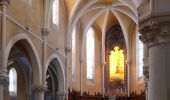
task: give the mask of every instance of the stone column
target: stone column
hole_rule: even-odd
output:
[[[66,96],[66,100],[68,100],[68,88],[69,84],[68,77],[68,54],[70,53],[71,49],[68,47],[66,47],[65,50],[65,56],[66,54],[65,63],[65,90]]]
[[[140,27],[140,34],[141,34],[140,38],[145,44],[146,42],[149,48],[149,76],[148,93],[148,100],[170,100],[170,77],[169,79],[170,73],[170,20],[167,19],[170,17],[170,16],[166,16],[156,17],[154,18],[152,15],[152,21],[150,20],[146,20],[146,23],[142,24]]]
[[[34,86],[33,89],[35,93],[35,100],[44,100],[44,92],[46,91],[47,87],[45,86],[40,86],[42,85],[38,86]]]

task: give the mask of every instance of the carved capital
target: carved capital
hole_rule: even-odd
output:
[[[33,90],[36,92],[45,92],[47,90],[47,86],[43,85],[39,85],[41,86],[33,86]]]
[[[145,25],[141,27],[140,28],[139,33],[140,31],[141,36],[140,34],[140,39],[143,43],[147,43],[149,47],[151,45],[152,45],[156,43],[166,42],[170,41],[170,23],[169,23],[170,21],[166,21],[162,22],[164,21],[156,22],[157,21],[153,22],[154,21],[150,22]]]
[[[0,5],[9,5],[10,4],[10,0],[0,0]]]
[[[48,36],[48,35],[50,32],[50,30],[46,28],[42,28],[42,36]]]
[[[65,53],[67,54],[71,52],[71,48],[67,47],[65,49]]]
[[[3,85],[4,87],[8,87],[9,83],[9,77],[6,75],[0,75],[0,85]]]

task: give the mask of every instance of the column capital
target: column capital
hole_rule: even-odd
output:
[[[47,86],[43,85],[35,85],[34,87],[33,85],[33,90],[36,92],[45,92],[47,90]]]
[[[10,4],[10,0],[0,0],[0,5],[9,5]]]
[[[51,31],[47,28],[42,28],[41,33],[42,31],[42,36],[48,36],[48,35],[50,32]]]
[[[0,74],[0,85],[6,86],[5,87],[9,85],[9,77],[6,75]]]
[[[71,52],[71,48],[69,47],[65,47],[65,53],[67,54]]]
[[[140,27],[139,31],[141,35],[140,34],[140,39],[143,43],[147,43],[149,47],[150,46],[158,43],[169,42],[170,40],[170,21],[153,21],[149,22],[146,24]]]

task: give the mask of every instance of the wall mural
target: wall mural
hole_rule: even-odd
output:
[[[127,52],[126,45],[122,30],[120,26],[121,25],[114,25],[107,31],[105,41],[105,75],[105,84],[106,94],[113,96],[121,95],[125,95],[127,92],[127,64],[126,66]]]

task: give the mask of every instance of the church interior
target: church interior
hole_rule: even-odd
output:
[[[170,25],[170,0],[0,0],[0,100],[170,100]]]

